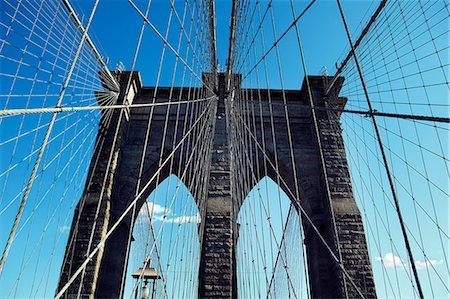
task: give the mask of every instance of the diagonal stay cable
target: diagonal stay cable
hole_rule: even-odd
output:
[[[0,273],[2,273],[9,251],[11,247],[14,236],[16,230],[24,210],[26,202],[28,198],[36,175],[44,152],[49,138],[50,138],[51,133],[56,119],[57,113],[53,113],[52,118],[50,122],[48,127],[37,158],[34,165],[31,175],[28,182],[27,187],[16,215],[13,226],[10,232],[7,243],[3,252],[0,262]],[[79,45],[74,57],[72,64],[60,93],[56,106],[60,106],[64,97],[65,93],[80,53],[87,35],[87,33],[95,13],[99,0],[96,0],[93,6],[90,16]]]
[[[136,11],[151,28],[164,43],[174,54],[190,71],[200,82],[202,82],[205,87],[213,93],[215,92],[198,76],[192,68],[185,60],[174,48],[169,42],[160,32],[155,26],[141,11],[132,0],[128,0],[128,1]]]
[[[86,258],[84,262],[81,265],[74,273],[68,281],[60,290],[55,296],[56,299],[61,298],[64,293],[73,282],[78,276],[85,268],[89,262],[102,247],[103,247],[107,240],[116,229],[130,211],[145,192],[165,165],[169,162],[171,158],[182,144],[184,141],[197,126],[199,122],[208,110],[212,102],[209,102],[208,106],[205,109],[192,126],[180,140],[163,162],[160,167],[141,190],[139,193],[113,225],[97,245]]]
[[[407,234],[405,225],[399,203],[391,173],[385,152],[384,147],[378,127],[377,122],[375,116],[371,114],[372,123],[376,134],[378,143],[383,160],[386,173],[395,205],[398,218],[401,228],[409,260],[414,276],[420,299],[424,297],[420,281],[418,275],[417,270]],[[343,10],[340,0],[337,0],[337,2],[341,16],[347,35],[349,44],[350,44],[354,59],[358,72],[367,102],[369,109],[369,111],[373,111],[372,106],[369,95],[355,49],[349,30]]]
[[[342,270],[349,280],[354,288],[356,289],[361,298],[365,298],[361,291],[357,286],[343,265],[333,251],[326,242],[326,241],[312,220],[312,218],[307,214],[306,210],[304,210],[303,206],[299,204],[300,211],[309,223],[324,245],[329,252],[331,256]],[[262,152],[266,160],[267,160],[269,164],[277,173],[280,178],[280,180],[286,188],[287,191],[292,198],[296,198],[294,194],[280,173],[276,170],[275,166],[270,159],[270,158],[266,152]],[[250,136],[255,142],[259,149],[262,151],[262,148],[256,137],[251,131],[241,118],[238,119],[243,123],[245,128],[248,132]]]
[[[285,30],[272,45],[258,61],[247,73],[244,77],[243,75],[242,81],[244,81],[250,74],[268,55],[278,44],[287,34],[298,22],[305,14],[309,9],[316,1],[317,0],[312,0],[307,6],[295,19],[288,28],[285,29]]]
[[[29,114],[42,113],[55,113],[68,112],[81,111],[100,110],[123,109],[128,109],[148,107],[161,106],[166,106],[175,105],[186,104],[210,100],[215,96],[209,96],[211,97],[192,100],[181,101],[173,102],[157,102],[153,103],[131,104],[132,105],[124,104],[118,105],[96,106],[67,106],[53,107],[41,108],[19,109],[10,109],[0,110],[0,116],[13,115]]]
[[[279,250],[278,249],[274,270],[277,266],[278,262],[282,256],[282,248],[286,248],[282,246],[282,245],[286,243],[286,232],[288,227],[288,223],[290,219],[290,217],[292,213],[293,203],[291,202],[288,213],[285,223],[282,233],[282,238],[281,238]],[[268,287],[267,290],[266,298],[269,298],[269,295],[271,291],[271,286],[275,279],[275,276],[276,272],[272,270],[272,274],[270,282]],[[297,296],[295,292],[295,290],[293,290],[294,295],[297,299]],[[285,270],[287,267],[287,265],[284,265]]]
[[[96,58],[97,58],[97,61],[101,64],[109,78],[108,78],[110,82],[108,82],[113,84],[116,90],[120,89],[116,80],[112,75],[102,57],[99,53],[93,42],[88,34],[86,34],[86,41],[89,46],[94,53]],[[70,15],[82,33],[88,30],[85,30],[82,23],[79,19],[76,13],[72,7],[69,1],[70,0],[63,0],[63,3],[66,7],[69,12]]]
[[[145,255],[150,257],[154,249],[158,250],[157,242],[161,234],[164,225],[168,218],[167,217],[163,217],[161,225],[156,235],[154,233],[154,228],[152,222],[151,216],[147,208],[147,214],[149,221],[150,227],[153,235],[152,236],[154,241],[152,246],[149,251],[148,249],[145,251],[150,253]],[[178,193],[181,183],[179,183],[176,187],[174,194],[172,197],[170,205],[166,208],[170,210]],[[188,168],[186,167],[183,172],[179,178],[180,182],[184,179],[187,173]],[[194,152],[193,151],[189,158],[186,162],[187,166],[191,164]],[[194,150],[196,150],[197,149],[198,143],[201,138],[198,138],[195,143]],[[143,271],[137,279],[139,281],[143,279]],[[207,143],[202,143],[202,148],[208,148]],[[143,269],[147,266],[149,261],[146,259]],[[195,169],[197,169],[199,164],[199,160],[195,165]],[[136,290],[137,283],[132,293]],[[207,138],[210,142],[213,138]],[[192,181],[189,185],[189,187],[192,187]],[[202,151],[202,149],[199,150]]]
[[[354,46],[355,50],[358,47],[368,32],[371,27],[375,22],[378,16],[381,12],[385,6],[387,2],[387,0],[382,0],[374,14],[372,16],[368,23],[363,30],[358,39],[355,43]],[[327,96],[336,83],[338,78],[341,74],[344,68],[350,60],[353,55],[353,51],[350,50],[344,60],[339,67],[334,76],[332,80],[328,86],[325,92],[325,96]]]
[[[258,183],[252,164],[251,160],[248,156],[248,152],[244,149],[243,151],[245,154],[245,158],[238,155],[236,155],[237,160],[235,165],[247,165],[250,171],[248,174],[252,177],[253,181],[253,185]],[[263,202],[263,208],[267,218],[270,230],[270,233],[274,239],[277,252],[281,252],[283,244],[283,242],[279,243],[277,240],[273,226],[270,220],[271,219],[269,205],[265,206]],[[234,144],[240,144],[244,146],[245,141],[243,140],[247,138],[242,137],[243,132],[235,127],[234,134]],[[286,272],[289,285],[293,288],[293,283],[290,276],[288,272]],[[287,269],[287,261],[281,255],[281,260],[285,269]],[[275,165],[271,164],[277,174],[279,173],[276,163]],[[277,267],[276,266],[276,260],[275,263],[272,259],[273,268]],[[261,200],[262,196],[258,188],[258,194]],[[280,176],[277,180],[278,184],[280,184]],[[242,123],[245,123],[241,116],[240,118]],[[237,151],[243,152],[238,147]],[[295,293],[294,291],[294,297],[297,297]],[[278,253],[276,258],[278,261]],[[239,139],[239,143],[236,139]],[[293,198],[299,198],[294,196]],[[236,112],[232,114],[233,116]],[[284,235],[283,232],[282,239]],[[233,118],[236,119],[236,117]],[[269,286],[270,289],[270,283]]]

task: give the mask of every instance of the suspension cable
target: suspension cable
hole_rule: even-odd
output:
[[[414,276],[417,288],[418,288],[419,296],[423,299],[424,297],[420,281],[418,275],[417,270],[410,245],[409,240],[403,218],[393,181],[389,167],[387,159],[375,116],[372,113],[370,116],[372,120],[373,125],[377,138],[378,143],[383,160],[384,165],[386,173],[395,205],[397,214],[400,224],[411,267],[413,271]],[[345,27],[348,39],[354,59],[364,91],[365,96],[369,109],[369,111],[373,111],[372,106],[361,68],[359,64],[355,49],[349,30],[347,23],[340,0],[337,0],[337,2],[343,23]]]

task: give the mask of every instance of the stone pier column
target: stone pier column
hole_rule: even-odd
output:
[[[216,117],[215,132],[211,154],[211,158],[208,197],[206,204],[206,215],[205,219],[202,243],[199,277],[199,298],[229,298],[236,297],[235,270],[233,251],[233,225],[232,206],[230,184],[230,156],[227,132],[227,128],[224,99],[224,74],[219,74],[219,84],[218,91],[219,99]]]
[[[61,290],[90,254],[106,235],[111,225],[115,220],[113,216],[114,204],[118,180],[122,175],[120,169],[121,156],[126,139],[126,134],[128,123],[128,110],[122,113],[117,109],[111,112],[109,126],[105,120],[101,121],[97,135],[96,148],[91,161],[87,179],[82,196],[75,210],[60,276],[57,291]],[[97,298],[120,297],[122,275],[121,271],[126,263],[125,255],[127,243],[126,239],[122,238],[120,255],[111,258],[108,252],[112,247],[108,244],[101,247],[97,254],[91,259],[85,268],[84,272],[77,277],[64,294],[63,298]],[[125,103],[125,87],[127,83],[129,73],[127,72],[118,77],[121,90],[117,104]],[[141,87],[136,73],[128,95],[128,100],[132,100]],[[128,236],[129,219],[126,219],[110,239],[109,244],[115,235],[121,234]],[[99,288],[99,283],[107,278],[115,288]],[[119,264],[118,271],[108,271],[104,269],[104,264],[109,265]],[[101,118],[107,118],[105,112]]]
[[[312,295],[313,298],[360,298],[360,291],[365,298],[376,298],[376,294],[364,229],[360,212],[354,197],[343,139],[339,113],[322,110],[316,110],[318,126],[331,200],[331,207],[327,194],[325,179],[321,170],[316,175],[319,179],[310,181],[315,187],[316,193],[310,197],[315,200],[309,203],[312,207],[310,214],[316,226],[322,234],[328,245],[337,257],[340,257],[345,268],[346,274],[334,259],[308,223],[304,219],[305,233],[305,240],[308,263],[308,269]],[[338,87],[330,93],[329,97],[324,97],[324,80],[331,78],[316,76],[309,76],[315,107],[329,107],[342,109],[347,99],[338,97],[339,90],[344,78],[340,78]],[[313,141],[316,142],[316,163],[320,161],[317,139],[313,137]],[[359,290],[354,287],[347,276],[348,275]],[[302,89],[306,92],[305,84]]]

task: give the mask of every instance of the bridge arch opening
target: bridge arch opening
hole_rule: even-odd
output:
[[[129,298],[135,294],[136,290],[139,292],[143,286],[143,282],[132,278],[132,274],[142,267],[147,258],[149,267],[156,269],[160,278],[155,281],[154,298],[166,297],[173,298],[192,298],[197,295],[198,281],[198,268],[200,256],[200,242],[199,233],[200,215],[196,201],[186,185],[175,175],[171,174],[156,186],[137,211],[132,232],[132,240],[129,250],[129,254],[125,276],[124,297]],[[149,284],[151,292],[153,292],[153,281]]]
[[[301,221],[293,202],[277,183],[266,175],[251,190],[242,202],[237,218],[239,232],[237,240],[236,257],[238,284],[238,294],[240,298],[246,298],[251,294],[259,294],[259,297],[281,298],[302,297],[307,297],[308,291],[308,281],[305,251],[303,243],[303,231]]]

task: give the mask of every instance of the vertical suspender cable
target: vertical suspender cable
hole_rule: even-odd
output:
[[[388,163],[381,137],[376,120],[375,116],[374,116],[371,102],[359,62],[356,54],[355,49],[350,33],[340,1],[341,0],[337,0],[337,2],[342,19],[346,32],[351,49],[359,75],[364,92],[367,103],[368,104],[369,112],[375,131],[380,150],[383,160],[387,176],[394,201],[397,214],[400,224],[406,247],[411,268],[412,268],[413,272],[420,298],[424,299],[423,293],[411,249],[404,222],[399,203],[395,189],[394,184]]]

